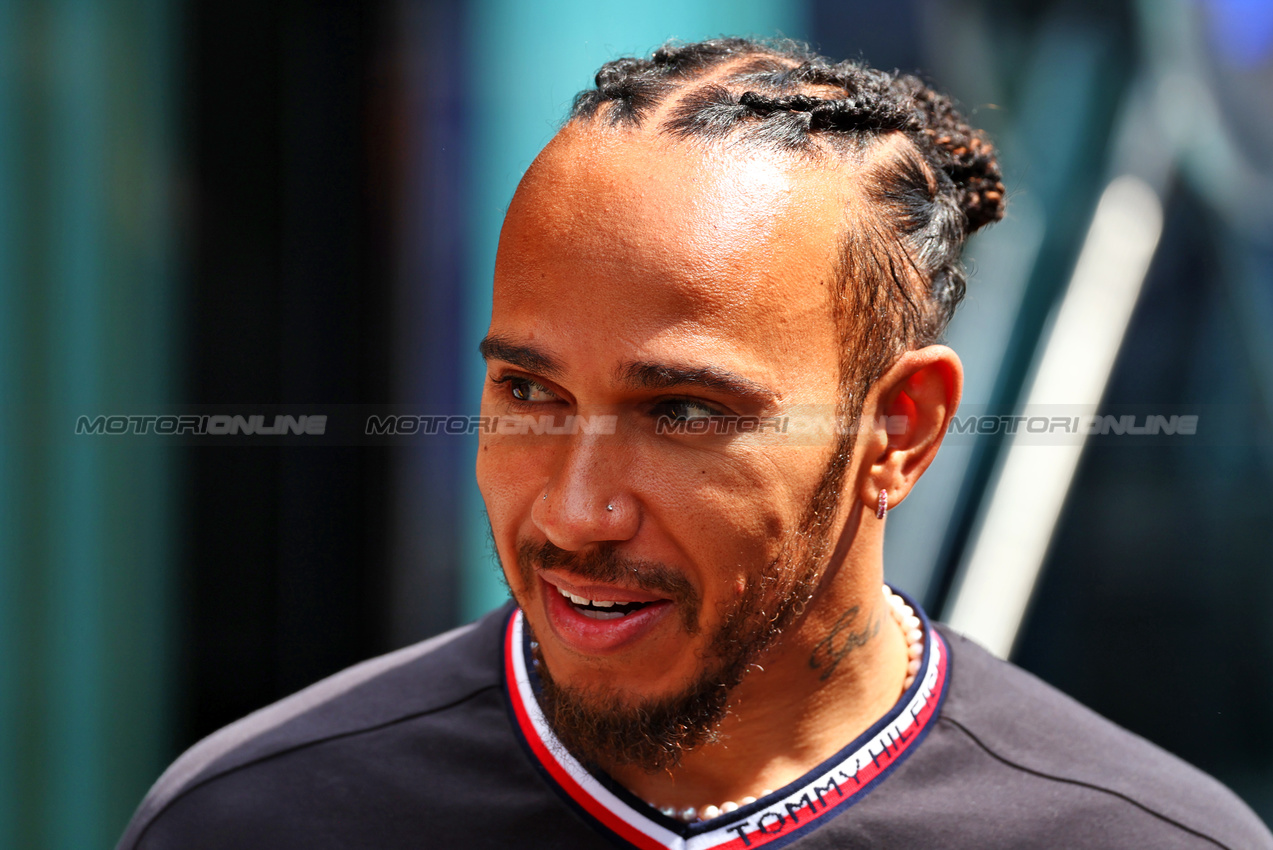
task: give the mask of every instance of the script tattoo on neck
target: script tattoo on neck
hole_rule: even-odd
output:
[[[868,622],[858,631],[851,630],[860,613],[860,606],[853,606],[842,613],[826,635],[814,647],[809,659],[810,669],[823,669],[819,679],[824,682],[830,677],[842,659],[854,649],[864,645],[877,635],[880,629],[880,619],[876,618]]]

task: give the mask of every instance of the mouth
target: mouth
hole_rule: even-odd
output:
[[[558,574],[547,575],[540,573],[542,599],[549,628],[565,646],[579,653],[592,656],[610,654],[627,648],[661,630],[665,623],[676,624],[676,618],[671,616],[677,607],[670,599],[661,598],[649,593],[614,587],[574,584]]]
[[[593,600],[577,596],[557,586],[556,591],[567,599],[570,603],[581,615],[597,620],[613,620],[621,618],[655,603],[649,602],[621,602],[614,600]]]

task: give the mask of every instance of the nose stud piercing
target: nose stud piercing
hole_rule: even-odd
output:
[[[607,511],[611,511],[611,513],[614,509],[614,507],[612,504],[608,504],[606,507]]]

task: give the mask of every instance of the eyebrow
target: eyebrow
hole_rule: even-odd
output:
[[[559,377],[563,370],[560,364],[554,358],[533,346],[516,343],[505,337],[497,335],[489,335],[482,340],[479,346],[479,350],[485,361],[500,360],[530,372],[552,378]]]
[[[778,403],[778,394],[762,384],[715,366],[692,367],[645,361],[636,361],[621,365],[618,370],[618,380],[631,389],[650,391],[668,390],[683,387],[700,387],[749,401],[759,406],[768,406]],[[490,335],[483,339],[478,349],[486,361],[500,360],[535,374],[550,378],[559,378],[565,370],[557,360],[537,347],[520,343],[499,335]]]
[[[718,367],[683,367],[667,364],[647,362],[633,362],[620,367],[620,379],[631,388],[645,390],[665,390],[686,386],[702,387],[767,406],[778,402],[777,394],[764,385]]]

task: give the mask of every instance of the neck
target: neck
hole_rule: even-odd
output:
[[[689,752],[675,768],[655,774],[633,765],[601,765],[609,774],[638,796],[660,807],[701,807],[753,797],[788,784],[830,757],[888,712],[902,692],[907,663],[907,644],[881,591],[881,569],[858,569],[860,562],[850,561],[854,566],[828,578],[801,620],[763,657],[731,695],[729,712],[718,726],[718,740]]]

